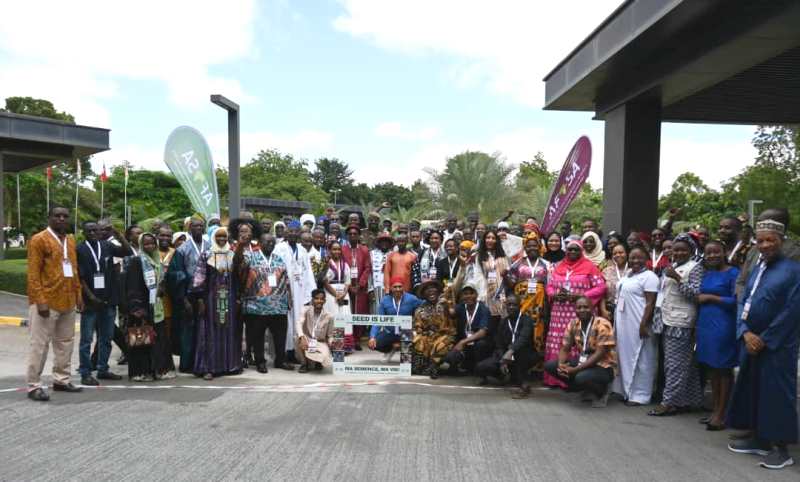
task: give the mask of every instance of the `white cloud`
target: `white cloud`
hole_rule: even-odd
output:
[[[103,103],[118,95],[118,81],[122,79],[154,80],[166,84],[171,102],[184,108],[207,107],[209,92],[220,91],[238,99],[248,99],[237,80],[211,74],[212,67],[253,55],[253,33],[256,5],[254,0],[243,0],[222,4],[209,0],[114,2],[95,0],[72,2],[52,0],[32,2],[5,2],[0,20],[0,51],[6,58],[0,76],[0,96],[28,95],[46,98],[54,102],[57,108],[73,113],[80,123],[111,126],[111,119]]]
[[[484,85],[492,92],[508,96],[526,105],[539,107],[543,104],[543,77],[620,4],[620,0],[577,0],[550,2],[523,0],[492,2],[477,0],[409,0],[401,2],[385,0],[341,0],[346,12],[334,20],[334,27],[355,37],[365,39],[382,48],[411,55],[432,55],[443,54],[453,58],[446,71],[454,84],[460,87]]]
[[[394,138],[404,140],[430,140],[440,135],[440,130],[436,127],[422,127],[413,129],[405,126],[401,123],[397,122],[385,122],[376,126],[374,132],[378,137],[387,138]]]

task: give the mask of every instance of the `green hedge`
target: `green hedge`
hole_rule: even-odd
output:
[[[5,256],[4,256],[6,260],[10,260],[27,259],[27,248],[10,248],[5,251]]]
[[[26,295],[27,271],[27,259],[9,259],[0,261],[0,290],[19,294]]]

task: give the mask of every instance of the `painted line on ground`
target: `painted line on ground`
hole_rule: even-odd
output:
[[[5,326],[13,326],[20,327],[27,326],[27,319],[19,317],[0,316],[0,325]]]
[[[86,389],[105,390],[166,390],[179,389],[202,390],[219,390],[261,392],[289,392],[293,391],[302,392],[326,391],[333,388],[349,388],[368,386],[413,386],[429,388],[450,389],[481,390],[495,391],[508,389],[507,387],[462,385],[452,385],[428,383],[424,382],[382,380],[380,381],[317,383],[293,385],[284,385],[280,384],[270,385],[230,385],[232,386],[187,384],[173,385],[158,385],[145,383],[138,385],[108,385],[92,386],[76,385]],[[0,389],[0,393],[21,392],[27,392],[27,387]],[[534,390],[550,390],[546,387],[535,387]]]

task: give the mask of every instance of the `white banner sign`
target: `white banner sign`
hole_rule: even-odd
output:
[[[332,345],[333,365],[334,374],[383,375],[411,376],[411,358],[412,316],[376,315],[336,315],[334,322],[334,337]],[[397,343],[399,349],[400,363],[391,365],[358,365],[349,363],[344,350],[344,335],[352,335],[352,325],[368,325],[386,327],[397,327]]]

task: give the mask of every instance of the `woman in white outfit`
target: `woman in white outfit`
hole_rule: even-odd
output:
[[[628,406],[636,406],[650,403],[654,381],[657,373],[658,361],[658,342],[651,329],[659,284],[659,279],[653,272],[646,269],[647,252],[642,248],[636,246],[629,254],[629,272],[621,278],[617,288],[617,300],[615,314],[615,328],[617,339],[617,348],[619,360],[619,374],[614,384],[614,391],[624,397]]]

